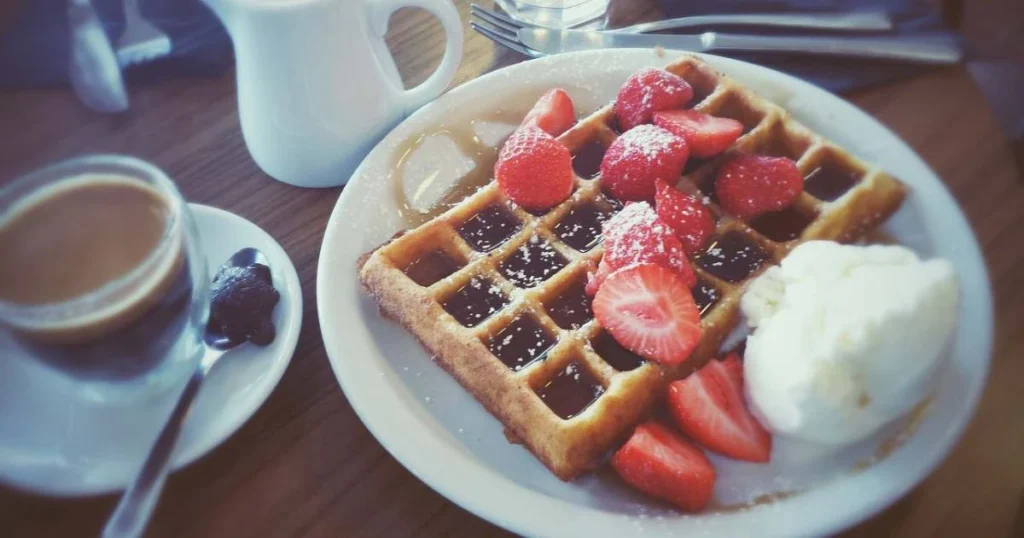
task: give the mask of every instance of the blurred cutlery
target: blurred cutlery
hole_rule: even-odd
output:
[[[118,41],[117,50],[117,57],[121,68],[149,61],[156,58],[168,55],[171,51],[171,41],[168,35],[147,21],[143,16],[139,8],[138,0],[124,0],[125,29]]]
[[[471,6],[471,28],[498,44],[534,58],[546,55],[572,51],[609,48],[651,48],[660,47],[701,52],[773,52],[777,53],[838,56],[939,64],[955,64],[961,60],[963,53],[958,41],[952,35],[853,37],[821,36],[769,36],[728,34],[709,32],[693,35],[636,34],[610,31],[558,30],[526,25],[477,6]]]
[[[830,13],[765,13],[743,14],[716,14],[691,16],[637,24],[609,31],[628,33],[647,33],[675,29],[716,26],[747,26],[844,31],[887,31],[893,29],[893,24],[886,10],[873,9],[861,11]]]
[[[855,31],[883,31],[892,30],[893,24],[887,12],[878,8],[860,11],[833,13],[764,13],[742,14],[720,14],[691,16],[637,24],[622,28],[607,31],[626,33],[645,33],[665,30],[704,27],[715,25],[771,27],[779,28]],[[474,3],[471,7],[471,13],[488,20],[494,24],[504,25],[508,27],[525,27],[546,28],[516,19],[510,15],[486,8]]]
[[[101,112],[120,112],[128,109],[129,103],[117,57],[93,7],[89,0],[68,0],[68,18],[70,35],[69,78],[76,93],[87,106]]]
[[[514,34],[518,43],[539,53],[550,54],[573,51],[609,48],[649,48],[660,47],[701,52],[763,52],[851,57],[881,60],[891,60],[938,64],[954,64],[960,61],[963,53],[957,41],[949,35],[919,36],[842,37],[830,36],[772,36],[744,35],[709,32],[693,35],[628,34],[612,32],[565,30],[553,30],[523,27]]]

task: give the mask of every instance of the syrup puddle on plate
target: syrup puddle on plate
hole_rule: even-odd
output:
[[[503,108],[473,115],[471,120],[467,118],[468,110],[452,110],[447,120],[401,142],[393,153],[388,180],[392,183],[395,203],[401,218],[409,229],[417,227],[450,209],[493,179],[493,170],[500,149],[506,139],[519,124],[541,94],[525,92],[512,96],[502,104]],[[578,117],[586,117],[606,103],[600,100],[591,89],[564,83],[561,87],[575,99]]]
[[[392,183],[396,205],[403,221],[411,228],[417,227],[446,211],[491,181],[499,148],[519,123],[513,121],[514,114],[503,111],[496,111],[486,116],[456,125],[443,124],[405,140],[395,152],[389,179]]]

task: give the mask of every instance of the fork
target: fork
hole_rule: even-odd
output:
[[[520,43],[518,39],[518,30],[528,25],[473,3],[472,2],[470,26],[475,31],[499,45],[529,57],[534,58],[544,57],[546,54],[533,50]]]
[[[171,50],[171,42],[169,36],[146,20],[139,9],[138,0],[124,0],[125,30],[118,41],[117,54],[119,64],[123,68],[145,62],[155,58],[169,54]]]
[[[478,7],[472,13],[471,28],[500,45],[533,58],[569,51],[610,48],[646,48],[661,47],[702,52],[771,52],[787,54],[822,55],[941,64],[953,64],[959,62],[963,54],[958,44],[947,35],[915,37],[895,36],[871,37],[776,36],[742,35],[707,32],[697,35],[662,35],[570,30],[557,30],[528,26]]]

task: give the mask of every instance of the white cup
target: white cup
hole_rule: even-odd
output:
[[[204,0],[220,17],[232,39],[236,54],[239,110],[243,135],[253,159],[266,173],[283,182],[302,187],[330,187],[345,184],[366,153],[401,119],[442,93],[453,78],[461,58],[463,39],[461,22],[456,8],[447,0]],[[390,15],[402,7],[420,7],[439,17],[447,36],[446,53],[437,71],[418,87],[406,91],[384,39]]]

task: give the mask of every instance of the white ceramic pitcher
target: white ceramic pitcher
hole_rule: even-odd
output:
[[[302,187],[326,187],[344,184],[369,150],[402,118],[442,93],[454,76],[462,54],[462,29],[458,12],[449,0],[204,0],[224,23],[234,44],[237,68],[239,113],[244,139],[254,160],[266,173],[279,180]],[[384,38],[390,15],[401,7],[420,7],[439,17],[448,38],[444,58],[435,73],[415,89],[405,90]]]

